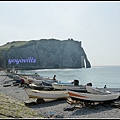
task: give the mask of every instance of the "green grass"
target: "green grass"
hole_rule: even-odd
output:
[[[9,42],[2,46],[0,46],[0,55],[2,52],[2,50],[9,50],[9,49],[11,46],[16,47],[24,45],[29,41],[12,41],[14,42]]]
[[[27,43],[29,41],[12,41],[14,42],[9,42],[2,46],[0,46],[0,49],[8,49],[12,46],[16,46],[15,47],[23,45]]]
[[[32,109],[26,106],[25,106],[24,102],[20,101],[19,101],[16,99],[12,97],[8,96],[2,92],[0,92],[0,119],[3,118],[43,118],[43,116],[39,114],[39,113]]]

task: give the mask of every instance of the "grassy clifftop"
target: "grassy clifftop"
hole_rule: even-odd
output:
[[[1,54],[2,50],[7,50],[12,47],[16,47],[19,46],[24,45],[29,41],[12,41],[14,42],[9,42],[2,46],[0,46],[0,52]]]
[[[9,96],[7,96],[2,92],[0,92],[0,118],[41,118],[43,117],[36,112],[30,108],[28,108],[28,107],[24,105],[25,104],[21,102],[16,99]]]

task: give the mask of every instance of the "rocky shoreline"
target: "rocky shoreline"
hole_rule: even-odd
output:
[[[97,118],[101,119],[106,118],[120,118],[120,109],[116,107],[114,107],[109,104],[102,105],[102,104],[97,105],[93,107],[85,107],[79,108],[79,106],[73,109],[65,110],[65,108],[69,108],[73,105],[71,105],[67,103],[67,99],[59,100],[51,100],[53,101],[46,100],[46,102],[44,103],[38,104],[34,104],[27,106],[25,106],[24,102],[27,101],[35,101],[35,99],[28,98],[28,97],[24,89],[24,87],[17,86],[13,86],[13,85],[7,87],[3,87],[3,82],[1,82],[0,87],[0,96],[2,96],[1,92],[5,94],[7,98],[5,98],[7,101],[2,101],[2,98],[4,98],[4,97],[0,97],[1,104],[7,104],[9,98],[10,97],[12,97],[16,100],[11,102],[10,102],[7,107],[7,108],[3,106],[2,110],[3,109],[8,113],[11,107],[8,110],[8,106],[12,105],[13,110],[12,115],[13,115],[14,112],[16,112],[16,110],[19,110],[18,106],[14,107],[13,105],[15,105],[12,103],[16,103],[19,104],[15,101],[18,101],[21,106],[23,106],[24,109],[21,108],[19,109],[23,112],[17,111],[18,116],[15,115],[17,114],[14,114],[15,119],[16,117],[21,118],[49,118],[50,116],[50,114],[54,114],[54,118],[74,118],[84,119],[88,118],[90,119]],[[13,117],[13,116],[9,116],[9,113],[8,116],[6,114],[6,117],[10,118]],[[4,78],[2,77],[0,77],[0,81],[3,81]],[[26,111],[26,108],[30,110],[31,112]],[[5,81],[11,79],[7,78],[9,79],[5,79]],[[28,114],[29,113],[31,114]]]

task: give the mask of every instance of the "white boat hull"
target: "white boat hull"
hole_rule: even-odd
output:
[[[42,91],[30,89],[25,89],[30,99],[31,98],[36,98],[49,99],[55,99],[64,98],[68,98],[69,96],[67,91]]]
[[[72,91],[68,91],[69,96],[73,99],[75,99],[83,101],[99,102],[110,101],[118,99],[120,95],[120,93],[116,93],[106,94],[101,95],[103,94],[98,94],[84,93]]]
[[[111,92],[107,90],[102,90],[95,88],[94,88],[90,86],[86,86],[86,88],[87,92],[95,94],[111,94]]]
[[[52,83],[52,85],[54,89],[65,90],[79,90],[83,91],[81,90],[85,91],[86,88],[84,86],[80,85],[76,86],[72,84],[68,83],[69,84],[65,83]]]
[[[26,76],[22,76],[22,78],[25,82],[26,83],[28,84],[33,83],[38,84],[42,84],[43,81],[55,81],[53,79],[45,78],[40,79],[36,79],[31,77]]]
[[[37,90],[43,90],[44,88],[45,87],[41,85],[43,84],[37,84],[31,83],[29,84],[30,88]]]

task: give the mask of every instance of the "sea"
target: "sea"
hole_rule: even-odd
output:
[[[79,80],[79,84],[82,85],[86,85],[86,84],[91,82],[93,87],[101,87],[101,88],[105,86],[105,85],[109,88],[120,88],[120,66],[93,66],[90,68],[84,68],[68,69],[45,69],[29,70],[20,70],[20,73],[24,73],[29,74],[38,73],[40,76],[45,77],[53,78],[54,75],[56,75],[56,79],[61,82],[71,82],[75,80]]]

